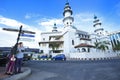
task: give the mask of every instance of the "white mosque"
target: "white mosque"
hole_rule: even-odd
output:
[[[65,5],[63,15],[64,16],[63,21],[64,26],[63,27],[63,31],[59,31],[58,32],[57,27],[55,23],[53,29],[51,32],[42,32],[41,35],[41,41],[39,43],[40,49],[43,54],[52,55],[54,56],[58,54],[65,54],[68,60],[69,59],[82,59],[80,60],[87,59],[98,59],[113,58],[117,57],[120,53],[113,53],[112,48],[109,37],[101,26],[101,22],[100,21],[97,17],[98,16],[94,16],[93,26],[95,29],[93,33],[91,34],[85,31],[78,30],[73,24],[74,22],[74,17],[72,16],[73,12],[68,2]],[[104,51],[100,50],[97,50],[95,47],[95,43],[99,42],[102,41],[106,41],[110,43],[109,46],[109,50]],[[119,42],[120,40],[120,35],[119,36]],[[118,32],[120,33],[120,31]]]

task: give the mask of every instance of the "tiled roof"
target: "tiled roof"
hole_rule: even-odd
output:
[[[83,47],[95,47],[93,45],[85,44],[87,43],[83,43],[79,44],[73,47],[76,47],[74,48]]]

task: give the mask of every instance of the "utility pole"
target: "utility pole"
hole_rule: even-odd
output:
[[[19,31],[16,44],[18,44],[20,37],[20,35],[22,31],[22,26],[21,24]]]
[[[18,43],[20,39],[20,37],[22,30],[22,26],[21,24],[19,31],[16,43],[13,47],[11,51],[11,54],[17,54]]]

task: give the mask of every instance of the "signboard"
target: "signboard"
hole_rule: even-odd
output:
[[[35,39],[27,38],[20,38],[20,41],[24,41],[33,42],[35,41]]]
[[[35,41],[34,37],[35,39],[35,35],[34,34],[22,33],[20,36],[20,41],[24,41],[33,42]]]
[[[35,35],[31,34],[27,34],[23,33],[19,36],[28,37],[35,37]]]

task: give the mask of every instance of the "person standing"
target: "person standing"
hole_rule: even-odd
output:
[[[13,54],[9,55],[8,59],[9,57],[9,62],[7,63],[6,72],[5,73],[9,75],[12,75],[14,72],[15,61],[16,59],[14,54]]]
[[[24,53],[25,48],[23,47],[23,43],[21,42],[19,43],[18,44],[18,49],[17,50],[18,54],[17,52],[16,56],[15,69],[15,75],[17,73],[21,73],[22,72],[21,69],[23,61]]]

